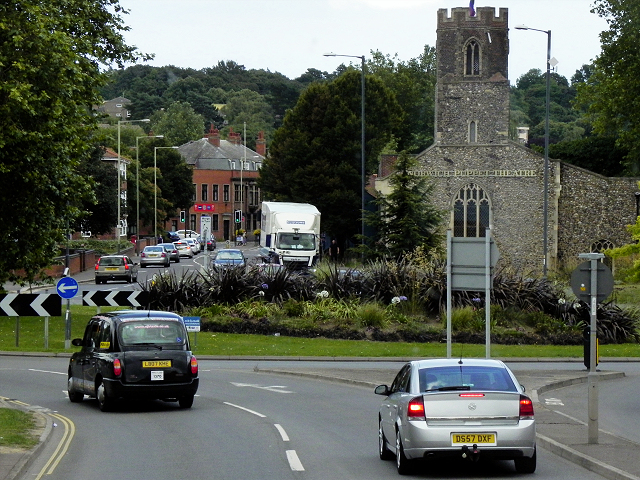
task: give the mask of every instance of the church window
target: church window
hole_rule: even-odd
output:
[[[472,143],[476,143],[477,141],[477,125],[475,121],[471,121],[469,124],[469,142]]]
[[[468,184],[461,189],[454,200],[453,217],[453,235],[456,237],[486,237],[486,228],[490,228],[491,220],[491,215],[489,198],[482,188],[475,184]]]
[[[475,40],[471,40],[466,46],[465,59],[465,75],[472,75],[476,76],[480,74],[480,48],[479,44]]]

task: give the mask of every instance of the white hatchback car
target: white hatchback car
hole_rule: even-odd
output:
[[[390,387],[386,385],[377,386],[374,393],[386,396],[379,410],[378,420],[379,454],[381,459],[395,458],[398,472],[403,475],[409,472],[411,459],[447,457],[457,457],[474,461],[481,457],[514,460],[517,473],[533,473],[536,469],[536,433],[533,404],[512,372],[503,362],[489,359],[448,359],[413,360],[403,366]]]
[[[191,238],[186,238],[181,241],[183,241],[189,244],[194,254],[196,254],[200,252],[200,246],[199,242],[195,239]]]
[[[191,247],[188,243],[183,240],[180,241],[174,242],[173,242],[177,249],[180,257],[187,257],[192,258],[194,257],[194,253]]]

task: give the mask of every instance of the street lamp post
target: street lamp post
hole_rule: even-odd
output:
[[[357,58],[361,59],[362,64],[361,69],[361,217],[361,231],[362,257],[364,258],[364,233],[365,191],[365,113],[365,56],[341,55],[343,54],[328,53],[323,56]]]
[[[547,46],[546,77],[546,96],[545,119],[545,133],[544,156],[544,167],[543,178],[544,190],[543,213],[543,277],[547,278],[548,262],[548,207],[549,157],[549,126],[550,94],[550,78],[551,56],[551,30],[542,30],[528,27],[524,25],[519,25],[514,28],[521,30],[529,30],[541,32],[547,34],[548,39]]]
[[[154,239],[157,243],[158,234],[157,236],[157,149],[177,149],[177,146],[155,146],[154,149]],[[186,225],[185,228],[186,231]]]
[[[146,123],[150,122],[150,119],[143,119],[139,120],[119,120],[117,126],[117,223],[115,232],[117,243],[117,252],[120,253],[120,228],[121,206],[121,124],[125,123],[142,122]]]
[[[137,213],[136,222],[136,255],[139,251],[140,223],[140,213],[139,190],[139,139],[144,138],[164,138],[164,135],[156,135],[154,136],[144,136],[136,137],[136,209]]]

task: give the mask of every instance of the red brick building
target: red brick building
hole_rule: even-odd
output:
[[[188,165],[193,166],[193,181],[196,188],[192,206],[186,214],[186,223],[181,223],[179,218],[171,218],[164,228],[170,231],[188,229],[200,232],[201,216],[211,216],[211,231],[217,240],[232,240],[236,229],[241,228],[247,231],[248,238],[252,239],[254,230],[260,228],[261,193],[256,183],[266,152],[266,142],[261,131],[256,142],[256,152],[242,145],[241,134],[231,131],[227,140],[221,139],[218,129],[214,128],[201,139],[182,145],[178,149]],[[234,213],[237,209],[243,213],[240,225],[235,224]]]

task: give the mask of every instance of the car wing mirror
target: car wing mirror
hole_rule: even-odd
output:
[[[379,386],[375,387],[374,393],[378,395],[381,395],[388,396],[390,392],[389,389],[390,388],[386,385],[377,385]]]
[[[80,338],[75,338],[77,339],[73,339],[71,343],[73,346],[82,347],[83,345],[83,340]]]

